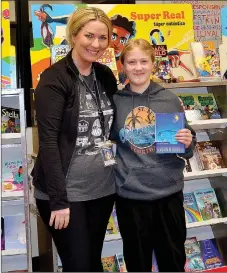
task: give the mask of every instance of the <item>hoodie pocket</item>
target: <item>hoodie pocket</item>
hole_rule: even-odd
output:
[[[154,193],[157,191],[162,191],[162,190],[174,187],[178,182],[183,181],[183,168],[173,168],[169,165],[161,165],[157,165],[143,168],[131,168],[125,182],[122,186],[123,188],[133,192],[142,193]],[[182,167],[184,163],[182,161]]]

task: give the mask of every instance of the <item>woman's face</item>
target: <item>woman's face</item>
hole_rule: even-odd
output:
[[[150,81],[150,78],[152,73],[153,67],[153,63],[151,59],[151,56],[146,52],[145,52],[138,48],[134,48],[134,49],[126,53],[124,61],[124,71],[128,78],[131,84],[138,86],[142,85],[141,86]]]
[[[105,50],[107,49],[109,41],[108,40],[108,30],[107,26],[103,23],[97,20],[95,21],[93,20],[84,25],[84,26],[78,33],[78,34],[72,37],[74,45],[74,49],[82,60],[86,62],[93,62],[95,61],[102,56]]]

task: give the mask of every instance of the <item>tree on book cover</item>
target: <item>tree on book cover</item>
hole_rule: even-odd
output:
[[[217,246],[215,239],[208,239],[199,242],[200,244],[201,252],[204,263],[207,269],[209,269],[223,266],[224,264],[223,260]]]
[[[186,217],[187,222],[189,223],[198,222],[202,221],[202,218],[199,210],[193,193],[185,193],[184,196],[184,206]]]
[[[114,256],[110,256],[108,257],[103,257],[102,259],[103,271],[106,272],[117,272],[115,261],[115,257]]]
[[[154,49],[155,59],[153,71],[153,75],[152,80],[156,82],[165,82],[170,83],[172,80],[172,76],[170,68],[170,63],[169,63],[167,47],[166,45],[152,45]]]
[[[216,170],[221,168],[225,168],[225,166],[219,147],[218,142],[212,141],[208,141],[204,142],[198,142],[196,145],[195,155],[198,162],[198,164],[202,170]]]
[[[216,194],[213,188],[206,188],[208,189],[203,189],[195,191],[194,193],[197,204],[201,214],[203,220],[209,220],[215,218],[221,218],[222,216],[219,204],[217,199]]]
[[[185,145],[181,143],[178,142],[175,137],[178,131],[184,128],[185,126],[184,113],[179,112],[181,113],[156,113],[155,135],[156,149],[156,153],[184,153],[185,151]]]
[[[209,93],[205,94],[198,94],[196,95],[200,110],[202,118],[203,119],[220,119],[221,117],[214,95],[215,94]]]
[[[205,269],[205,266],[201,256],[201,251],[197,240],[196,237],[190,237],[192,238],[187,238],[185,244],[186,261],[185,266],[185,272],[191,272],[200,271]]]
[[[2,121],[1,128],[1,132],[4,133],[20,133],[20,116],[19,109],[18,109],[7,107],[2,106],[1,111],[1,123]]]

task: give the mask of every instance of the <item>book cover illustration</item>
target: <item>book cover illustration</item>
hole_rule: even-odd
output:
[[[115,205],[114,205],[112,213],[112,216],[114,220],[114,224],[118,232],[119,232],[119,227],[116,213],[116,209]]]
[[[185,113],[156,113],[156,118],[155,135],[156,149],[156,153],[184,153],[185,151],[185,145],[181,143],[178,142],[175,138],[177,132],[185,127],[184,114]]]
[[[102,56],[98,59],[97,58],[97,62],[101,63],[108,66],[111,69],[117,80],[119,83],[119,78],[117,66],[115,55],[114,48],[107,48]]]
[[[50,47],[51,55],[51,64],[53,64],[57,62],[66,56],[70,50],[69,46],[67,45],[53,45]]]
[[[1,132],[4,133],[20,133],[20,116],[19,109],[18,109],[7,107],[2,106],[1,109]]]
[[[215,239],[207,239],[199,242],[201,250],[203,260],[205,265],[207,269],[210,269],[223,266],[224,264],[223,260],[217,246]]]
[[[106,272],[117,272],[115,261],[115,257],[114,256],[110,256],[108,257],[103,257],[102,259],[103,271]]]
[[[107,226],[106,235],[117,234],[118,232],[118,230],[116,226],[115,227],[115,223],[113,215],[111,214],[110,218],[109,219],[108,225]]]
[[[195,191],[194,193],[197,204],[201,214],[203,220],[209,220],[215,218],[221,218],[222,216],[219,204],[217,199],[216,194],[213,188],[206,188],[208,189],[203,189]]]
[[[5,249],[7,250],[14,249],[26,249],[26,240],[25,223],[25,219],[23,214],[16,214],[18,215],[14,215],[6,216],[4,217],[5,235]]]
[[[193,193],[184,193],[184,206],[187,223],[199,222],[202,221],[202,218],[199,210]]]
[[[197,159],[198,163],[198,164],[202,170],[216,170],[221,168],[225,168],[225,164],[224,164],[220,150],[217,142],[205,141],[207,142],[198,142],[196,145],[195,155]]]
[[[218,55],[216,54],[215,50],[211,50],[205,44],[204,46],[202,42],[192,42],[191,45],[192,52],[195,66],[198,78],[200,78],[200,80],[205,80],[210,78],[212,79],[221,77],[220,67]]]
[[[155,59],[153,71],[152,80],[156,82],[164,82],[169,83],[172,81],[172,77],[168,55],[167,46],[165,45],[153,45],[155,57]]]
[[[5,218],[1,217],[1,250],[5,250],[5,234],[4,223],[4,219]]]
[[[159,272],[157,261],[156,256],[154,251],[153,249],[152,258],[152,268],[151,272]]]
[[[202,119],[220,119],[221,117],[217,104],[215,99],[214,94],[210,93],[206,93],[208,94],[199,94],[195,95],[198,103],[199,104],[199,108],[201,113]]]
[[[186,261],[185,266],[185,272],[191,272],[200,271],[205,269],[205,266],[201,256],[201,253],[199,245],[197,240],[196,237],[190,237],[192,238],[187,238],[185,244]]]
[[[127,272],[126,265],[124,259],[124,257],[122,253],[118,254],[115,255],[115,259],[116,267],[118,272]]]

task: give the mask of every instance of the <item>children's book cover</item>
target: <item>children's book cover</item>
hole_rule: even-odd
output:
[[[190,272],[201,271],[205,269],[205,266],[201,256],[201,253],[199,245],[197,240],[196,237],[190,237],[192,238],[187,238],[185,244],[186,261],[185,266],[185,272]]]
[[[168,49],[168,57],[173,78],[177,81],[189,81],[195,79],[193,62],[190,47],[190,43],[194,41],[193,18],[193,12],[191,4],[97,4],[84,4],[83,6],[99,7],[107,14],[111,21],[113,27],[113,31],[110,43],[110,48],[113,48],[116,60],[118,73],[123,85],[127,79],[124,77],[123,68],[120,59],[121,52],[129,40],[136,38],[142,38],[154,45],[166,45]],[[54,4],[50,1],[43,4],[41,1],[31,5],[32,25],[33,32],[34,46],[31,50],[31,57],[33,88],[37,86],[40,78],[40,74],[50,65],[50,45],[66,44],[66,25],[68,17],[82,5],[80,4]],[[147,11],[156,11],[150,13]]]
[[[53,45],[50,47],[51,55],[51,64],[53,64],[57,62],[66,56],[70,49],[68,45]]]
[[[115,255],[115,259],[116,267],[118,272],[127,272],[126,265],[124,259],[124,257],[122,253],[117,254]]]
[[[119,227],[117,217],[116,211],[116,207],[114,205],[112,213],[112,218],[113,216],[115,226],[118,232],[119,232]]]
[[[16,214],[18,215],[14,215],[6,216],[4,217],[5,231],[5,248],[6,250],[19,249],[26,249],[26,240],[25,223],[25,219],[23,214]]]
[[[108,66],[111,69],[117,80],[118,81],[119,81],[119,77],[117,67],[115,55],[114,49],[112,48],[107,48],[102,56],[98,59],[97,58],[97,62],[101,63]]]
[[[208,93],[206,94],[196,94],[196,99],[199,105],[199,108],[201,113],[202,119],[220,119],[221,117],[216,101],[213,93]]]
[[[214,78],[220,79],[221,75],[220,68],[219,58],[215,51],[216,50],[211,50],[210,51],[209,46],[205,45],[205,48],[202,42],[192,42],[191,45],[192,52],[195,66],[197,73],[198,78],[202,81],[202,80],[206,80],[206,78],[211,78],[211,80],[214,80]]]
[[[106,272],[117,272],[115,261],[115,257],[114,256],[110,256],[108,257],[103,257],[102,259],[103,271]]]
[[[172,76],[170,67],[170,63],[168,57],[167,45],[153,45],[154,50],[155,58],[153,73],[152,80],[156,82],[163,82],[170,83],[172,80]]]
[[[177,132],[185,127],[184,113],[156,113],[156,118],[155,135],[156,149],[156,153],[184,153],[185,151],[185,145],[181,143],[178,142],[175,138]]]
[[[112,213],[111,215],[107,226],[106,235],[115,234],[119,233],[118,232],[116,225],[115,227],[115,223]]]
[[[215,239],[207,239],[199,242],[201,250],[203,260],[205,265],[207,269],[210,269],[223,266],[224,264],[223,260],[217,246]]]
[[[199,210],[193,193],[184,193],[184,206],[186,217],[188,223],[198,222],[202,221],[202,218]]]
[[[214,170],[222,168],[225,168],[225,166],[219,147],[218,142],[212,141],[207,141],[203,142],[199,142],[196,144],[195,155],[197,159],[199,165],[202,170]]]
[[[16,62],[15,51],[15,47],[11,45],[10,22],[10,14],[9,1],[1,1],[1,88],[4,89],[15,88],[17,87],[16,76]]]
[[[203,189],[195,191],[194,193],[197,204],[201,214],[203,220],[209,220],[213,218],[221,218],[222,216],[219,204],[217,199],[216,194],[213,188],[206,188],[208,189]]]
[[[19,148],[14,148],[14,150],[13,154],[8,152],[7,148],[4,149],[2,149],[1,172],[2,188],[3,193],[4,192],[8,192],[19,191],[23,190],[23,186],[24,176],[23,169],[22,154]]]
[[[7,107],[2,106],[1,109],[1,132],[4,133],[20,133],[20,116],[19,109],[18,109]]]
[[[4,219],[5,218],[1,217],[1,250],[5,250],[5,234],[4,223]]]

